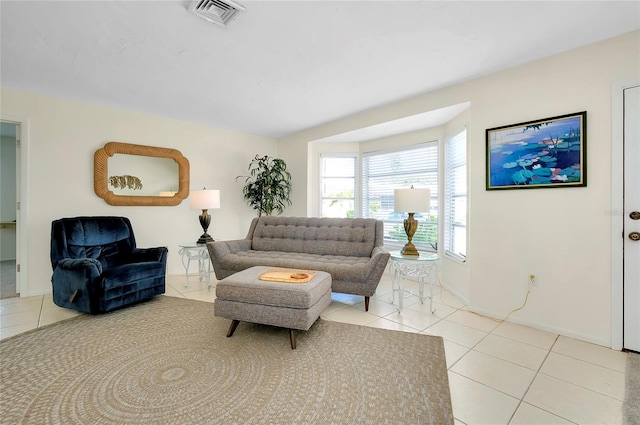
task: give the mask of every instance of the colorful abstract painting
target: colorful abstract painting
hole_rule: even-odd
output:
[[[586,186],[586,112],[571,114],[522,123],[494,128],[486,130],[487,173],[486,180],[487,190],[500,189],[541,188],[576,186]]]

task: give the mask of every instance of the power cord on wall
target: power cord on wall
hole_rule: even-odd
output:
[[[531,275],[530,274],[527,290],[522,304],[518,307],[512,310],[502,319],[498,319],[488,316],[482,314],[474,311],[465,306],[464,308],[460,309],[484,318],[486,318],[494,321],[500,323],[507,321],[510,316],[514,313],[520,310],[525,307],[528,301],[528,297],[535,282],[535,276]],[[440,300],[442,304],[451,308],[456,309],[460,308],[450,305],[443,300],[442,295],[444,289],[439,277],[439,275],[436,271],[438,285],[440,288]]]

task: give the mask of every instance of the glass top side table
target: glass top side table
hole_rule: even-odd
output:
[[[190,243],[192,244],[181,244],[178,253],[181,257],[182,262],[185,272],[186,281],[184,286],[187,287],[189,283],[189,269],[191,260],[198,260],[198,276],[200,281],[204,280],[208,288],[210,284],[211,263],[206,244]]]
[[[398,294],[398,311],[401,312],[403,305],[403,295],[405,292],[418,297],[422,304],[427,297],[430,301],[430,310],[432,314],[435,312],[433,305],[433,293],[435,282],[434,275],[437,271],[439,256],[435,253],[423,253],[419,256],[404,256],[398,251],[390,251],[390,270],[392,274],[392,302],[395,302],[395,295]],[[403,282],[409,278],[415,278],[418,283],[418,293],[417,295],[410,291],[402,288]],[[427,278],[429,286],[430,292],[428,297],[424,295],[424,285]]]

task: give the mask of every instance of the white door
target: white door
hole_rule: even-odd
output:
[[[623,348],[640,352],[640,86],[624,89],[624,224],[624,275],[623,279],[624,291],[624,323]]]

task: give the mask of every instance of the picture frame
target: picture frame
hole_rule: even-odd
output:
[[[580,112],[492,128],[486,130],[486,190],[549,188],[587,186],[586,150],[587,146],[586,120],[587,116],[586,111]]]

